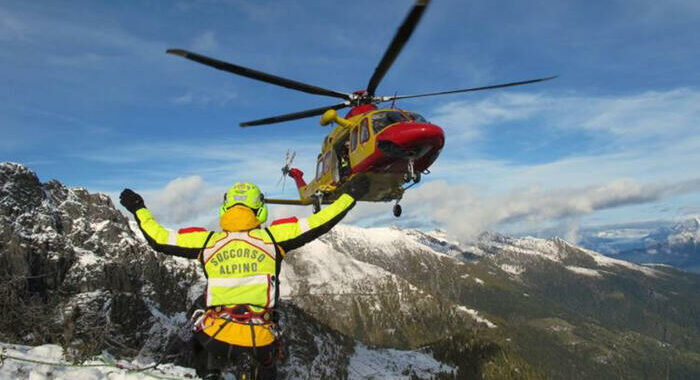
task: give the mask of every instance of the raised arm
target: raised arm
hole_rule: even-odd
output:
[[[296,218],[291,218],[274,222],[269,228],[279,247],[285,252],[298,248],[304,245],[326,233],[334,226],[343,219],[348,212],[353,208],[356,202],[355,199],[361,198],[368,190],[369,186],[369,182],[368,178],[363,176],[355,180],[351,187],[349,192],[340,196],[337,200],[317,213],[307,218],[298,219]]]
[[[291,218],[279,221],[270,226],[269,229],[278,245],[285,253],[304,245],[319,237],[327,232],[342,219],[354,206],[356,202],[350,195],[343,194],[334,202],[319,212],[307,218],[298,219],[296,218]]]
[[[125,189],[120,196],[120,201],[123,206],[133,214],[145,238],[151,247],[157,251],[165,254],[178,256],[192,259],[196,259],[210,238],[211,232],[207,231],[182,232],[166,229],[157,222],[150,211],[146,208],[143,200],[141,196],[129,189]]]

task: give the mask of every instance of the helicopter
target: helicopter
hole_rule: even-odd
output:
[[[463,89],[408,95],[376,96],[376,89],[409,39],[423,15],[431,0],[417,0],[399,28],[369,80],[366,89],[347,93],[308,84],[219,60],[181,49],[168,49],[166,52],[224,71],[256,80],[311,94],[342,99],[342,102],[327,106],[250,121],[239,123],[240,127],[250,127],[283,122],[322,115],[319,123],[323,126],[335,124],[335,128],[323,139],[321,152],[317,157],[315,177],[308,183],[304,180],[302,171],[291,167],[294,156],[287,153],[286,163],[282,169],[282,177],[289,176],[295,181],[299,194],[299,199],[265,199],[265,203],[310,206],[318,213],[322,204],[330,204],[348,189],[353,182],[365,175],[369,180],[369,191],[358,201],[387,202],[394,201],[393,214],[398,218],[402,213],[400,202],[405,191],[420,182],[422,176],[430,173],[429,169],[439,155],[445,143],[444,131],[438,126],[430,123],[418,113],[393,107],[396,100],[470,92],[530,84],[555,79],[555,76]],[[349,107],[350,111],[342,118],[337,111]],[[393,102],[390,108],[378,108],[379,103]]]

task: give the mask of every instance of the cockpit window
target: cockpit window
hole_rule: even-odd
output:
[[[400,122],[404,122],[410,120],[402,112],[396,111],[385,111],[383,112],[377,112],[372,115],[372,123],[375,134],[379,133],[382,130],[389,125]]]
[[[419,114],[411,112],[406,112],[407,116],[413,121],[418,122],[425,123],[427,122],[425,118]]]

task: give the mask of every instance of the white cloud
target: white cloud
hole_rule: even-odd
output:
[[[25,42],[28,40],[29,28],[26,23],[5,9],[0,8],[0,41],[12,41]]]
[[[471,236],[487,229],[536,229],[539,224],[559,225],[558,230],[567,232],[574,239],[581,218],[601,210],[652,203],[681,194],[694,194],[700,192],[700,182],[697,178],[697,164],[700,160],[700,92],[690,89],[677,89],[664,92],[653,91],[623,96],[596,96],[508,93],[496,94],[480,101],[451,103],[436,110],[436,122],[446,125],[448,142],[443,154],[432,169],[434,181],[406,194],[404,201],[404,214],[417,214],[433,220],[458,236]],[[531,163],[495,158],[465,158],[460,145],[454,151],[450,146],[451,133],[459,134],[463,127],[453,128],[460,123],[473,126],[475,130],[458,137],[477,144],[474,138],[487,133],[489,128],[510,121],[533,123],[551,133],[567,133],[573,131],[588,131],[606,144],[583,151],[572,151],[570,155],[542,163]],[[378,216],[368,209],[365,215]]]
[[[597,211],[632,205],[649,203],[671,196],[689,193],[700,193],[700,178],[677,182],[667,183],[643,183],[630,179],[621,179],[598,186],[575,188],[544,189],[539,187],[517,188],[506,194],[490,195],[472,186],[460,184],[452,185],[444,181],[433,181],[406,193],[402,202],[404,209],[404,217],[414,220],[422,220],[425,226],[435,222],[457,238],[468,239],[486,230],[502,228],[510,224],[516,224],[522,229],[531,229],[543,223],[565,224],[563,230],[575,237],[578,219]],[[373,204],[362,204],[351,214],[349,221],[360,222],[364,220],[381,218],[388,214],[389,208],[380,208]]]
[[[194,141],[185,145],[167,142],[144,145],[115,146],[111,149],[80,153],[79,158],[122,167],[138,167],[140,177],[147,177],[150,183],[172,173],[172,168],[179,168],[176,173],[178,177],[171,179],[161,187],[133,187],[135,171],[129,171],[129,178],[113,180],[121,186],[130,186],[136,191],[142,193],[147,204],[163,224],[174,228],[197,225],[216,229],[218,225],[218,209],[224,192],[234,181],[255,182],[268,197],[298,199],[298,193],[292,180],[288,178],[284,192],[276,185],[281,175],[280,169],[284,163],[284,153],[277,143],[263,142],[256,144],[237,144],[233,141],[220,140],[201,142]],[[318,148],[315,144],[301,143],[288,139],[285,143],[297,150],[297,158],[293,164],[304,170],[305,166],[313,167]],[[301,216],[310,214],[310,207],[270,205],[270,220],[296,215]],[[306,175],[307,179],[313,177],[311,173]]]
[[[696,16],[700,13],[700,2],[693,0],[667,0],[662,2],[651,0],[636,0],[628,10],[633,17],[634,22],[641,23],[662,23],[677,22],[686,18]]]
[[[237,93],[226,87],[219,89],[211,89],[211,88],[196,90],[190,90],[179,96],[170,98],[170,102],[175,105],[184,106],[188,106],[192,105],[204,107],[212,105],[222,107],[230,104],[238,98]]]
[[[192,222],[210,219],[204,213],[208,213],[213,216],[217,206],[220,202],[222,190],[206,184],[200,176],[185,177],[177,178],[171,181],[161,190],[144,192],[143,196],[148,199],[147,205],[162,218],[162,222],[166,224],[176,225],[185,222]]]
[[[176,178],[168,183],[162,188],[146,190],[141,192],[146,204],[160,223],[174,229],[189,226],[199,226],[214,229],[219,229],[219,208],[227,187],[206,182],[201,176],[190,176]],[[269,205],[269,213],[268,222],[278,219],[292,216],[305,217],[311,214],[311,207],[276,205]],[[117,195],[114,199],[118,199]]]
[[[519,225],[521,229],[533,229],[544,224],[559,224],[567,238],[576,240],[579,218],[598,211],[631,205],[645,204],[676,195],[700,192],[700,178],[685,181],[661,184],[640,183],[629,179],[622,179],[599,186],[545,190],[541,188],[518,188],[505,195],[488,195],[468,185],[451,185],[444,181],[430,182],[415,190],[407,192],[402,202],[404,209],[403,220],[414,226],[439,226],[458,239],[467,240],[486,230],[500,229],[513,224]],[[202,226],[212,229],[218,229],[218,210],[226,187],[205,182],[200,176],[175,178],[162,188],[142,191],[146,203],[162,224],[174,228],[186,226]],[[390,221],[390,203],[381,203],[387,207],[378,207],[378,203],[360,202],[343,222],[364,224],[368,220]],[[311,214],[311,207],[270,205],[270,221],[291,216],[305,217]]]
[[[528,93],[506,92],[498,93],[476,102],[468,101],[451,102],[439,107],[431,113],[431,120],[448,129],[450,137],[456,137],[468,140],[481,135],[486,127],[509,121],[530,121],[545,129],[584,130],[608,133],[615,138],[622,139],[626,142],[634,142],[649,138],[660,138],[664,140],[681,137],[687,132],[697,137],[700,129],[700,92],[690,89],[682,88],[664,92],[652,91],[626,96],[611,96],[551,95],[543,93]]]
[[[199,35],[192,41],[191,45],[193,50],[197,52],[209,52],[217,50],[218,44],[215,32],[213,31],[205,31]]]
[[[467,141],[475,139],[481,136],[481,129],[486,126],[507,121],[525,119],[536,113],[541,112],[547,105],[547,100],[538,95],[519,93],[501,93],[476,102],[468,101],[451,102],[441,106],[431,113],[431,122],[446,128],[451,138],[457,138],[461,141]]]
[[[99,59],[117,59],[124,55],[137,55],[144,59],[152,60],[154,51],[161,51],[165,50],[165,45],[159,41],[143,38],[119,27],[110,26],[114,23],[105,23],[98,19],[88,19],[78,22],[55,15],[66,11],[62,5],[55,9],[45,6],[45,12],[16,12],[11,14],[6,10],[0,8],[0,36],[12,37],[20,42],[31,41],[44,47],[41,52],[54,63],[63,65],[72,64],[83,64],[85,60],[92,61]],[[110,54],[100,54],[96,51],[110,51]],[[69,49],[65,48],[65,42],[70,42]],[[78,52],[74,54],[69,54],[64,51]],[[122,64],[129,62],[125,60]]]
[[[676,181],[687,179],[689,173],[695,172],[700,161],[700,100],[700,92],[688,89],[678,89],[665,92],[648,92],[620,97],[571,95],[563,96],[524,94],[499,94],[475,103],[458,102],[439,109],[436,113],[445,124],[447,143],[442,155],[432,169],[434,178],[483,185],[486,191],[504,192],[515,187],[540,186],[547,188],[558,188],[563,184],[580,187],[598,185],[621,178],[631,178],[646,182],[659,180]],[[454,127],[466,115],[471,115],[467,124],[473,123],[477,132],[467,132],[467,137],[486,133],[501,122],[510,120],[537,126],[530,127],[544,130],[543,139],[547,141],[547,135],[565,135],[573,131],[588,131],[593,141],[584,151],[572,149],[567,155],[565,147],[558,147],[564,154],[545,162],[529,163],[525,160],[512,161],[498,156],[498,151],[487,158],[479,154],[477,141],[466,145],[459,142],[462,126]]]
[[[692,132],[700,126],[700,93],[689,89],[677,89],[672,91],[662,92],[646,92],[638,95],[614,98],[596,98],[587,100],[583,98],[575,98],[563,100],[568,103],[582,101],[579,114],[574,116],[570,126],[575,128],[579,125],[590,130],[605,130],[629,140],[638,140],[645,137],[662,138],[666,139],[677,137],[679,133]]]

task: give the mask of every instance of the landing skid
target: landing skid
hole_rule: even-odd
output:
[[[422,172],[416,172],[414,168],[414,160],[410,159],[407,166],[407,171],[404,175],[404,183],[413,182],[405,187],[401,188],[401,196],[398,197],[394,206],[392,210],[395,217],[400,217],[402,213],[402,208],[399,202],[402,198],[403,193],[420,182],[422,178],[422,174],[430,174],[430,171],[426,169]]]
[[[412,158],[408,163],[407,167],[407,171],[404,175],[404,182],[407,183],[412,181],[414,184],[420,182],[421,178],[421,172],[416,172],[414,168],[414,161]]]

